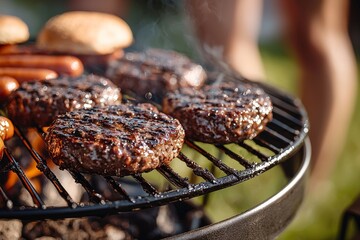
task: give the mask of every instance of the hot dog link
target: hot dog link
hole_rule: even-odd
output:
[[[6,140],[12,138],[14,134],[14,128],[13,124],[10,119],[6,118],[7,117],[0,116],[0,137],[2,140]]]
[[[5,55],[0,56],[0,67],[10,67],[33,68],[38,68],[49,69],[54,71],[61,75],[65,74],[66,75],[74,76],[78,76],[82,74],[84,69],[82,62],[78,58],[71,56],[61,56],[39,55],[9,55],[3,56]]]
[[[0,76],[7,76],[15,78],[19,83],[26,81],[34,80],[38,80],[51,79],[58,77],[58,74],[54,71],[48,69],[36,68],[20,68],[4,67],[0,67]]]
[[[6,45],[0,45],[0,55],[4,55],[19,54],[41,54],[41,52],[33,46],[31,45],[23,45],[10,44]]]
[[[0,104],[2,104],[7,99],[9,95],[19,87],[19,84],[16,79],[13,78],[8,76],[0,76]]]

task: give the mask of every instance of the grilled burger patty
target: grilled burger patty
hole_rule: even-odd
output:
[[[139,95],[143,96],[149,92],[159,98],[161,98],[166,92],[175,90],[182,87],[187,87],[189,86],[197,88],[203,85],[206,77],[206,74],[204,70],[200,65],[193,63],[190,59],[185,56],[173,51],[157,49],[149,49],[144,52],[130,52],[125,54],[123,58],[111,63],[106,72],[106,76],[110,79],[123,90],[129,90]]]
[[[169,164],[171,160],[177,156],[182,147],[184,139],[184,131],[178,120],[159,112],[153,105],[147,104],[142,104],[138,105],[119,105],[101,108],[83,109],[67,113],[58,117],[49,128],[45,139],[51,156],[54,162],[62,168],[71,169],[87,173],[94,173],[104,175],[112,175],[121,176],[148,171],[158,167],[164,164]]]
[[[69,77],[63,77],[49,80],[25,82],[21,84],[19,88],[13,93],[9,97],[7,108],[8,115],[15,124],[22,127],[33,127],[37,126],[41,127],[50,125],[57,115],[77,109],[86,108],[91,108],[95,106],[105,106],[121,103],[121,94],[119,89],[108,79],[94,75],[84,75],[77,78]]]
[[[223,144],[233,142],[238,142],[243,139],[252,138],[256,136],[272,118],[272,104],[268,95],[261,89],[245,83],[225,83],[214,86],[207,86],[200,90],[195,90],[191,88],[184,88],[172,93],[168,93],[163,100],[163,111],[179,120],[185,129],[186,137],[192,140],[210,143],[219,143]]]

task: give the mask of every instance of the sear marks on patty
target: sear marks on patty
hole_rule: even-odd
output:
[[[83,108],[87,109],[96,106],[104,106],[117,104],[121,104],[121,94],[119,89],[108,79],[94,75],[84,75],[77,78],[69,77],[64,77],[49,80],[25,82],[10,96],[6,107],[8,115],[13,122],[20,127],[41,127],[50,125],[57,115],[70,111]]]
[[[184,131],[179,121],[163,113],[160,113],[152,104],[141,104],[137,105],[119,105],[101,108],[84,109],[71,112],[59,116],[49,128],[45,139],[51,156],[54,162],[62,168],[67,169],[73,169],[81,172],[98,174],[103,175],[112,175],[121,176],[149,171],[164,164],[169,164],[171,160],[178,155],[182,147],[184,140]]]
[[[179,120],[184,128],[187,138],[196,141],[224,144],[253,138],[264,129],[265,125],[272,119],[272,104],[268,95],[261,89],[252,85],[244,83],[224,83],[219,85],[206,86],[200,90],[195,90],[191,88],[187,88],[181,89],[173,93],[168,93],[163,101],[163,111]]]
[[[125,91],[130,91],[138,95],[143,96],[150,92],[156,98],[161,99],[166,92],[175,90],[182,87],[193,87],[197,88],[202,86],[206,78],[206,74],[204,70],[199,64],[193,63],[190,59],[183,55],[174,51],[157,49],[149,49],[144,52],[130,52],[125,54],[123,58],[111,63],[107,69],[106,76],[114,82],[118,86]]]

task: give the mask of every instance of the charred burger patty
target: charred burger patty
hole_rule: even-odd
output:
[[[269,97],[262,89],[246,83],[226,83],[218,85],[207,86],[200,90],[196,90],[191,88],[184,88],[172,93],[168,93],[163,101],[163,111],[179,120],[184,128],[186,133],[186,137],[192,140],[210,143],[225,143],[238,142],[245,139],[255,137],[265,126],[272,118],[272,104]]]
[[[111,63],[106,73],[106,76],[122,89],[130,91],[143,96],[147,93],[151,93],[151,94],[161,98],[166,92],[175,90],[182,87],[188,87],[188,86],[197,88],[203,85],[206,77],[206,74],[204,70],[199,64],[193,63],[190,59],[183,55],[174,51],[158,49],[149,49],[144,52],[130,52],[125,54],[123,58]]]
[[[169,164],[171,160],[177,156],[181,149],[184,139],[184,131],[179,122],[171,117],[159,112],[153,105],[147,104],[141,104],[139,105],[120,105],[101,108],[83,109],[67,113],[58,117],[49,128],[45,139],[50,153],[54,162],[62,168],[73,169],[87,173],[94,173],[104,175],[112,175],[121,176],[148,171],[158,167],[164,164]]]
[[[76,78],[72,77],[63,77],[55,79],[41,81],[23,82],[15,92],[10,95],[8,103],[6,107],[9,116],[16,125],[23,127],[39,127],[48,126],[55,119],[57,115],[70,111],[83,108],[90,108],[96,106],[104,106],[118,104],[121,102],[121,94],[119,89],[109,80],[100,76],[90,75],[84,75]]]

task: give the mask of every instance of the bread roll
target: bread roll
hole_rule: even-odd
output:
[[[27,25],[22,20],[17,17],[8,15],[0,15],[0,45],[21,43],[27,41],[29,38],[29,30]]]
[[[74,12],[67,12],[52,18],[47,22],[41,31],[37,39],[37,47],[43,50],[55,52],[89,55],[100,55],[109,54],[119,49],[127,47],[132,43],[133,39],[132,33],[130,28],[126,22],[120,18],[114,15],[96,12],[72,11]]]

